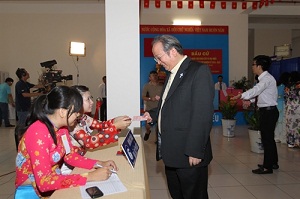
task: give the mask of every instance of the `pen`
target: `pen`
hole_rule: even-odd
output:
[[[97,163],[96,162],[96,166],[100,168],[103,168],[103,166]],[[117,171],[113,170],[114,169],[109,169],[111,172],[117,174]]]

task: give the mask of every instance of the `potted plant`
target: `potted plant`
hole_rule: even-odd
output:
[[[228,95],[225,101],[221,101],[220,104],[219,109],[222,114],[222,122],[223,132],[223,136],[230,137],[234,137],[234,131],[236,123],[236,121],[235,117],[237,113],[238,109],[236,100],[231,100],[231,97],[233,96]]]
[[[250,80],[247,80],[247,79],[244,75],[241,79],[236,82],[233,82],[232,86],[236,89],[242,89],[243,91],[243,92],[249,89],[250,87],[251,89]]]
[[[259,129],[260,127],[260,115],[258,110],[253,110],[255,111],[245,111],[244,113],[244,117],[249,126],[248,130],[249,136],[250,141],[251,151],[257,153],[264,153],[263,144],[262,146],[261,138],[261,134]]]

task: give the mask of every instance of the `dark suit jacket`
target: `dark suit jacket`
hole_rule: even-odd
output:
[[[212,159],[212,152],[210,138],[210,132],[212,127],[213,113],[214,84],[209,67],[198,62],[193,61],[189,58],[186,58],[180,67],[174,79],[163,106],[161,107],[161,100],[158,104],[158,113],[161,108],[161,132],[159,134],[157,156],[162,158],[166,166],[178,168],[183,168],[190,167],[188,157],[190,156],[202,159],[202,162],[196,166],[207,166]],[[164,90],[168,80],[167,78],[163,91]]]

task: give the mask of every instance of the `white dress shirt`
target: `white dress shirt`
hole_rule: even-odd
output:
[[[254,101],[256,96],[258,96],[257,105],[259,108],[271,106],[275,106],[277,105],[278,91],[276,81],[272,75],[266,71],[264,71],[258,78],[259,82],[251,89],[243,93],[242,94],[241,99],[249,100],[252,102]]]
[[[216,84],[215,82],[215,90],[220,90],[220,88],[222,86],[222,90],[226,90],[227,88],[226,84],[224,82],[217,82]],[[221,83],[221,85],[220,87],[220,83]]]
[[[99,96],[98,97],[102,99],[102,98],[106,98],[106,87],[105,83],[101,83],[99,86]]]

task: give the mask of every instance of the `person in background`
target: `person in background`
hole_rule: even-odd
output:
[[[27,120],[25,128],[20,130],[21,139],[19,145],[16,160],[16,180],[15,184],[16,188],[15,199],[32,199],[50,196],[54,190],[84,185],[89,181],[102,181],[108,179],[111,174],[111,169],[118,169],[113,160],[103,161],[86,158],[76,153],[71,143],[71,139],[68,128],[76,123],[77,118],[80,114],[80,110],[82,109],[83,101],[82,97],[78,91],[66,86],[59,86],[52,89],[47,95],[43,95],[37,98],[32,106],[30,115]],[[98,168],[87,173],[81,174],[62,175],[60,169],[63,161],[73,166],[88,169]],[[103,166],[103,168],[99,168],[98,164]]]
[[[102,103],[100,109],[100,120],[102,121],[106,121],[107,119],[107,100],[106,96],[107,98],[106,83],[106,76],[103,76],[102,78],[103,84],[102,82],[99,86],[99,97]]]
[[[223,82],[223,77],[224,76],[220,75],[218,77],[218,81],[219,82],[215,83],[215,90],[226,90],[227,88],[226,83]]]
[[[299,120],[300,116],[300,106],[299,102],[300,96],[300,72],[296,71],[292,71],[289,75],[287,83],[285,89],[284,93],[285,99],[285,127],[286,133],[285,131],[287,145],[289,148],[300,147],[300,133],[299,135],[300,124]]]
[[[210,133],[212,126],[212,120],[214,109],[213,105],[214,93],[214,85],[211,72],[208,66],[192,60],[184,54],[182,46],[176,38],[170,35],[162,35],[155,37],[152,43],[152,51],[155,61],[163,66],[170,74],[166,80],[158,107],[158,127],[157,160],[162,159],[165,165],[165,172],[167,179],[168,188],[172,198],[181,199],[208,199],[207,187],[208,185],[208,166],[212,159],[212,153],[210,137]]]
[[[30,92],[31,87],[32,88],[44,88],[44,86],[40,85],[35,85],[28,82],[27,81],[30,77],[29,73],[23,68],[18,68],[16,72],[16,74],[19,79],[15,86],[15,104],[18,121],[17,120],[17,125],[15,131],[15,135],[16,149],[18,146],[18,142],[19,138],[17,136],[18,128],[19,128],[25,125],[25,122],[27,117],[29,113],[29,110],[31,106],[31,99],[32,97],[36,97],[42,95],[42,93],[38,92]]]
[[[84,155],[88,149],[94,149],[108,144],[113,143],[118,141],[118,135],[122,129],[126,129],[131,123],[131,118],[127,116],[120,116],[107,121],[99,121],[85,114],[91,112],[94,103],[90,92],[88,87],[81,85],[71,86],[80,93],[83,99],[83,114],[78,118],[77,123],[73,131],[70,132],[72,139],[72,144],[77,147],[74,151],[82,155]],[[69,165],[64,164],[61,170],[63,174],[69,174],[73,168]],[[97,133],[93,133],[94,129],[98,131]]]
[[[158,73],[155,71],[151,71],[149,75],[149,82],[144,85],[142,92],[142,98],[146,104],[146,111],[147,113],[148,111],[152,118],[154,117],[153,114],[155,114],[157,109],[158,103],[159,100],[162,92],[162,86],[158,81]],[[144,136],[144,140],[147,141],[151,132],[151,125],[148,123],[146,123],[146,132]]]
[[[11,103],[12,106],[15,107],[15,105],[12,94],[11,95],[11,90],[10,86],[12,85],[14,81],[12,78],[8,77],[5,81],[4,83],[0,84],[0,128],[2,125],[2,120],[4,120],[5,127],[15,127],[15,125],[10,124],[9,117],[9,108],[8,104]]]
[[[274,138],[274,133],[277,121],[279,116],[279,112],[277,108],[277,103],[278,93],[276,80],[274,78],[268,71],[268,70],[271,65],[271,60],[269,56],[263,55],[257,55],[253,60],[252,69],[254,74],[258,76],[258,83],[251,89],[232,97],[233,100],[238,99],[248,100],[248,107],[250,104],[250,102],[254,102],[256,96],[258,96],[257,101],[257,105],[259,109],[260,117],[260,125],[261,137],[262,143],[264,147],[264,157],[263,164],[258,164],[258,169],[252,170],[253,174],[269,174],[273,173],[273,169],[278,169],[278,156],[276,144]]]

